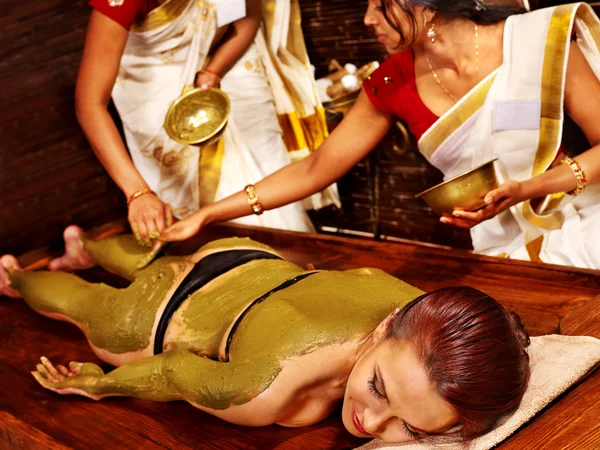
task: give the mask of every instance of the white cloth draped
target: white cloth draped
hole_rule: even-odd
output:
[[[135,165],[151,188],[170,206],[177,217],[183,218],[199,208],[206,193],[200,191],[203,180],[199,169],[203,152],[214,152],[215,148],[182,145],[170,139],[163,127],[166,112],[174,100],[193,84],[196,72],[205,65],[217,32],[215,7],[213,2],[190,0],[169,0],[150,13],[142,23],[132,29],[121,61],[119,74],[112,95],[123,123],[128,147]],[[245,185],[256,182],[291,162],[282,137],[271,91],[257,46],[253,43],[246,53],[222,79],[221,86],[231,100],[231,111],[224,134],[222,152],[214,157],[211,180],[218,184],[211,189],[215,201],[242,190]],[[237,222],[298,231],[313,231],[312,225],[300,202],[285,207],[237,220]]]

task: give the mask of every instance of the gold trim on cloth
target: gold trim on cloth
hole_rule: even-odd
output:
[[[419,152],[429,160],[442,143],[447,139],[472,116],[482,107],[486,99],[488,93],[496,77],[496,72],[493,75],[472,90],[456,107],[454,111],[439,119],[425,136],[418,142]]]
[[[547,35],[542,73],[541,113],[538,149],[535,157],[531,176],[534,177],[546,171],[554,160],[559,149],[562,132],[563,118],[563,88],[573,15],[577,12],[578,5],[563,5],[556,7],[551,17]],[[556,230],[561,228],[564,221],[564,216],[559,210],[542,215],[536,214],[531,206],[530,200],[523,202],[522,210],[524,218],[536,226],[548,230]]]
[[[147,16],[140,22],[134,23],[131,30],[135,32],[147,32],[159,28],[172,22],[183,13],[183,12],[192,0],[167,0],[167,1],[149,12]]]
[[[287,50],[289,51],[300,61],[307,67],[309,66],[308,53],[301,25],[301,12],[299,2],[296,0],[290,0],[290,19],[287,43]]]
[[[209,145],[202,146],[200,149],[199,168],[199,206],[201,207],[214,202],[220,179],[224,153],[224,140],[222,136],[218,141]]]
[[[283,133],[283,139],[289,153],[290,152],[306,148],[308,147],[306,141],[301,123],[297,113],[295,112],[292,112],[278,115],[278,120]]]
[[[542,262],[540,255],[544,238],[544,235],[542,235],[526,244],[526,249],[530,259],[530,261],[535,262]]]
[[[315,113],[307,117],[299,118],[296,112],[278,115],[278,119],[283,133],[284,142],[287,148],[288,152],[292,152],[304,149],[308,149],[311,152],[315,151],[323,142],[328,137],[328,132],[326,122],[325,109],[322,107],[317,107]]]
[[[328,133],[324,107],[318,106],[314,114],[301,119],[301,123],[305,138],[308,145],[308,149],[312,152],[318,149],[327,137]]]
[[[600,25],[592,8],[588,3],[582,3],[577,10],[577,17],[581,19],[589,29],[592,37],[593,38],[597,48],[600,52]]]

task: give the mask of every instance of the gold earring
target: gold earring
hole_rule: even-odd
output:
[[[427,32],[427,36],[433,44],[434,42],[435,44],[435,38],[437,34],[434,28],[436,26],[432,22]],[[426,30],[427,28],[427,19],[424,20],[424,26]]]

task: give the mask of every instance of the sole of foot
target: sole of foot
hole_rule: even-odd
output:
[[[19,298],[21,297],[18,291],[11,287],[11,281],[9,273],[8,274],[9,270],[22,271],[22,269],[19,263],[15,257],[11,255],[5,255],[0,258],[0,296],[7,296],[13,298]]]
[[[63,235],[65,243],[65,251],[64,256],[51,260],[47,268],[52,271],[70,271],[81,270],[93,267],[95,263],[87,253],[82,238],[85,234],[81,228],[75,225],[71,225],[65,229]]]

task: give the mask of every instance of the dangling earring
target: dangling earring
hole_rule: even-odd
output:
[[[432,22],[427,32],[427,36],[433,44],[434,42],[435,44],[435,38],[437,34],[435,31],[434,27],[436,26]],[[425,19],[424,22],[424,26],[427,30],[427,19]]]

